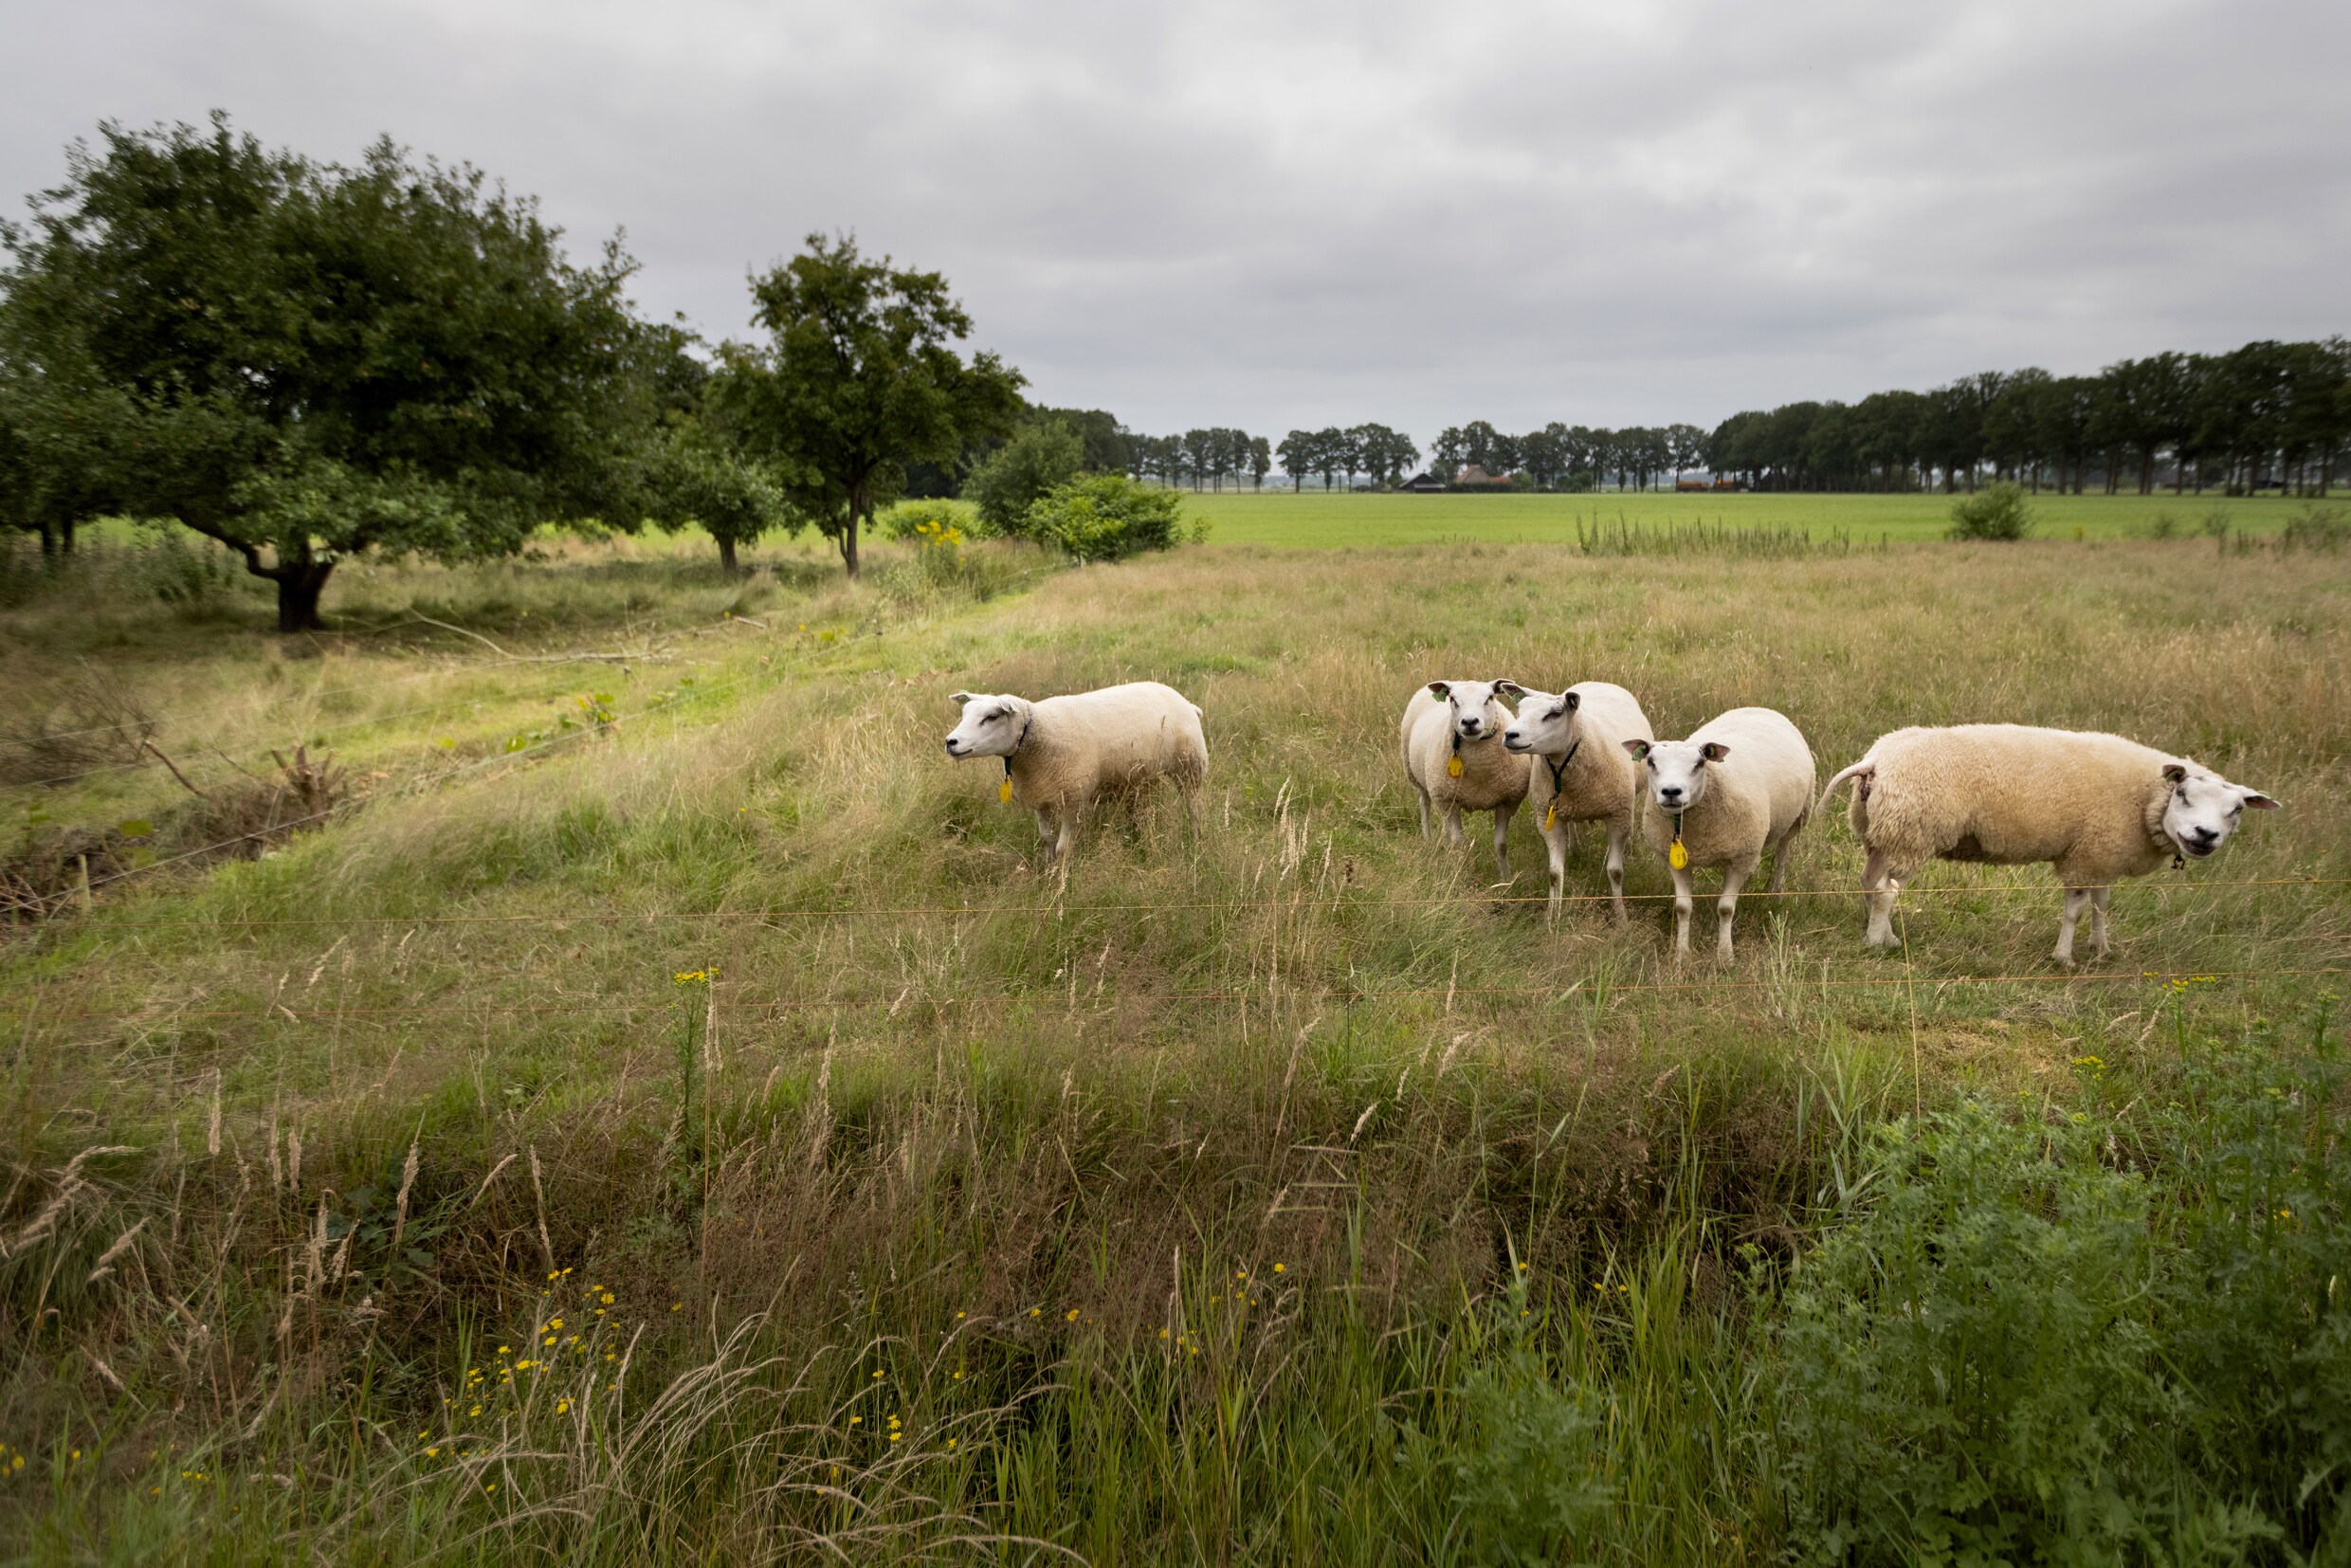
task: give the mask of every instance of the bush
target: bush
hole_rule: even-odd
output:
[[[1096,475],[1063,483],[1036,501],[1028,512],[1023,531],[1082,561],[1113,559],[1206,538],[1205,519],[1187,527],[1181,517],[1181,496],[1176,491],[1141,484],[1120,475]]]
[[[1954,504],[1948,538],[2012,541],[2026,538],[2032,531],[2034,516],[2022,486],[2013,482],[1996,480]]]
[[[953,533],[962,537],[972,537],[977,530],[975,507],[969,502],[941,498],[902,501],[878,514],[875,526],[884,537],[897,540],[916,539],[925,541]]]
[[[1081,437],[1058,421],[1029,426],[985,461],[964,484],[965,497],[975,503],[982,531],[999,536],[1021,534],[1030,509],[1039,500],[1081,472],[1084,451]]]
[[[2189,1064],[2159,1097],[2171,1110],[2014,1123],[1979,1103],[1881,1135],[1883,1195],[1865,1218],[1833,1234],[1796,1270],[1784,1300],[1781,1427],[1789,1517],[1797,1560],[1821,1563],[1917,1561],[2170,1562],[2239,1560],[2255,1548],[2337,1562],[2351,1534],[2351,1307],[2339,1285],[2351,1159],[2334,1115],[2347,1078],[2322,1028],[2317,1053],[2295,1058],[2265,1039]],[[2085,1057],[2096,1093],[2104,1067]]]

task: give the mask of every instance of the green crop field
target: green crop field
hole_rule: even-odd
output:
[[[1689,524],[1808,532],[1815,542],[1842,537],[1854,544],[1940,538],[1949,524],[1953,498],[1933,495],[1606,493],[1594,495],[1391,495],[1269,490],[1199,493],[1188,498],[1188,507],[1213,521],[1213,542],[1322,547],[1415,544],[1474,538],[1499,543],[1576,542],[1579,519],[1587,529],[1616,520],[1651,528]],[[2162,495],[2033,497],[2037,538],[2057,540],[2202,536],[2218,519],[2233,532],[2273,533],[2314,502],[2271,497],[2241,499]]]
[[[321,636],[280,639],[253,585],[178,547],[110,543],[54,574],[17,559],[0,615],[10,921],[0,955],[10,1190],[0,1217],[0,1538],[12,1560],[1500,1562],[1908,1561],[1965,1545],[1989,1559],[2302,1561],[2351,1541],[2351,1437],[2325,1394],[2351,1379],[2341,990],[2351,964],[2351,559],[2270,537],[2288,507],[2246,501],[2217,548],[2192,500],[2050,501],[2057,538],[2010,546],[1901,542],[1940,529],[1939,499],[1199,497],[1216,543],[1073,570],[1023,544],[875,552],[858,585],[804,544],[765,552],[749,578],[663,542],[553,545],[538,562],[338,571]],[[1673,961],[1664,866],[1636,844],[1627,925],[1607,917],[1596,831],[1578,842],[1562,920],[1545,920],[1540,848],[1522,816],[1505,882],[1484,852],[1423,841],[1394,754],[1396,716],[1421,681],[1624,682],[1667,735],[1743,702],[1788,712],[1828,774],[1898,724],[2001,719],[2127,732],[2280,796],[2217,860],[2118,889],[2112,958],[2053,968],[2059,897],[2046,869],[1934,865],[1904,893],[1902,950],[1864,952],[1857,845],[1840,814],[1799,836],[1786,896],[1741,903],[1735,962]],[[1212,766],[1202,793],[1105,809],[1066,868],[1047,866],[990,766],[943,757],[955,689],[1048,694],[1151,676],[1203,705]],[[1813,543],[1578,552],[1576,509],[1813,531]],[[2182,538],[2127,537],[2167,506]]]

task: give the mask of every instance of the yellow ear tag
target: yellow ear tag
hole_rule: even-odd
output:
[[[1669,845],[1668,853],[1669,864],[1675,870],[1686,868],[1689,863],[1688,853],[1680,838],[1676,837]]]
[[[1455,755],[1449,758],[1448,768],[1449,775],[1455,778],[1463,777],[1464,770],[1464,765],[1459,756]]]
[[[1010,804],[1012,798],[1012,784],[1009,777],[1001,781],[999,788],[999,796],[1000,802]]]
[[[1542,829],[1547,832],[1556,829],[1557,823],[1557,807],[1555,801],[1548,809]]]

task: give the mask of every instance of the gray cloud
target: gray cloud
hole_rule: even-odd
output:
[[[1941,8],[1806,0],[1787,4],[1212,3],[1167,7],[874,0],[852,6],[700,0],[651,6],[402,0],[364,7],[237,0],[199,7],[137,0],[62,7],[5,0],[0,187],[27,191],[56,180],[63,144],[100,120],[197,119],[217,105],[266,139],[345,159],[384,130],[421,152],[472,161],[541,198],[581,247],[626,225],[646,306],[721,335],[745,330],[744,271],[788,254],[811,228],[855,228],[867,246],[947,273],[995,347],[1052,402],[1109,407],[1143,428],[1388,420],[1426,439],[1447,422],[1711,422],[1740,407],[1930,383],[1983,367],[2088,369],[2124,355],[2350,330],[2342,284],[2351,254],[2351,100],[2330,80],[2351,54],[2351,9],[2328,0],[2010,0]]]

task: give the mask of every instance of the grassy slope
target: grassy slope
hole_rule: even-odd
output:
[[[1293,493],[1269,489],[1262,493],[1204,493],[1189,498],[1189,506],[1214,521],[1214,541],[1279,546],[1379,546],[1433,543],[1469,537],[1496,543],[1575,543],[1577,520],[1617,520],[1653,526],[1693,523],[1808,530],[1816,542],[1840,532],[1855,544],[1941,538],[1950,521],[1951,497],[1920,495],[1684,495],[1665,493],[1582,495],[1428,496]],[[2269,498],[2098,496],[2056,497],[2034,498],[2040,538],[2054,540],[2137,538],[2168,523],[2179,537],[2199,536],[2208,519],[2226,516],[2234,529],[2272,533],[2309,502]]]
[[[752,612],[628,678],[618,730],[501,759],[503,740],[574,685],[530,665],[462,671],[446,690],[467,722],[359,697],[381,803],[261,862],[149,886],[6,957],[19,1163],[54,1167],[93,1142],[142,1149],[60,1236],[55,1267],[9,1275],[10,1311],[64,1306],[8,1392],[27,1431],[110,1444],[111,1484],[62,1485],[46,1540],[241,1539],[231,1502],[293,1527],[268,1491],[188,1485],[165,1442],[235,1473],[297,1466],[337,1480],[315,1504],[328,1541],[415,1550],[443,1510],[531,1532],[405,1433],[449,1431],[440,1395],[532,1321],[542,1249],[615,1286],[614,1311],[647,1322],[647,1377],[740,1328],[798,1382],[712,1417],[750,1440],[790,1415],[789,1496],[656,1476],[688,1538],[719,1550],[767,1528],[844,1529],[812,1466],[838,1462],[902,1524],[941,1496],[1001,1528],[1183,1555],[1319,1545],[1334,1561],[1444,1555],[1363,1412],[1405,1410],[1478,1342],[1458,1303],[1497,1289],[1515,1255],[1561,1360],[1617,1377],[1635,1318],[1664,1312],[1674,1339],[1621,1394],[1622,1543],[1649,1558],[1740,1559],[1757,1484],[1708,1437],[1746,1419],[1681,1295],[1725,1296],[1691,1223],[1767,1240],[1802,1225],[1853,1108],[1975,1086],[2064,1095],[2076,1053],[2127,1062],[2168,996],[2216,1020],[2296,1010],[2347,961],[2345,889],[2241,883],[2351,874],[2343,824],[2347,567],[2333,556],[2214,556],[2203,542],[1904,548],[1824,560],[1598,559],[1526,544],[1321,556],[1229,547],[1056,575],[987,605],[793,578],[751,601],[663,564],[361,583],[390,617],[428,587],[435,617],[521,639],[528,593],[571,647]],[[1403,694],[1431,675],[1509,673],[1535,684],[1620,679],[1670,733],[1741,702],[1780,705],[1810,735],[1826,774],[1893,724],[1995,717],[2116,729],[2190,752],[2288,800],[2216,864],[2117,894],[2118,957],[2086,982],[1969,978],[2045,975],[2058,902],[2043,872],[1935,866],[1905,904],[1914,970],[1858,950],[1859,901],[1842,890],[1744,904],[1734,970],[1666,961],[1662,866],[1635,860],[1642,914],[1621,931],[1587,904],[1547,929],[1533,837],[1519,825],[1515,902],[1489,897],[1487,861],[1419,842],[1390,750]],[[937,756],[956,687],[1046,692],[1147,675],[1172,680],[1207,708],[1213,775],[1196,820],[1164,800],[1102,824],[1065,885],[1034,869],[1029,824],[996,804],[992,775]],[[126,615],[115,668],[173,700],[233,699],[258,733],[310,730],[329,687],[378,688],[409,655],[286,665],[236,632]],[[369,1279],[288,1296],[319,1205],[378,1222],[413,1138],[424,1265],[361,1237]],[[133,1215],[148,1216],[146,1298],[78,1282]],[[1841,820],[1807,836],[1791,886],[1845,889],[1859,860]],[[846,1426],[863,1400],[920,1432],[921,1475]],[[516,1394],[469,1427],[483,1449],[551,1440]],[[1121,1358],[1165,1325],[1206,1358],[1156,1373]],[[1049,1369],[1100,1400],[1055,1396],[1033,1421],[1001,1413]],[[190,1301],[219,1352],[190,1366],[166,1300]],[[111,1395],[76,1345],[123,1370],[164,1421]],[[322,1418],[378,1435],[330,1454],[307,1432]],[[2142,970],[2217,973],[2183,1003]],[[1594,835],[1570,866],[1574,892],[1601,891]],[[413,795],[397,786],[469,760],[483,767]],[[272,1403],[282,1364],[310,1391]]]

